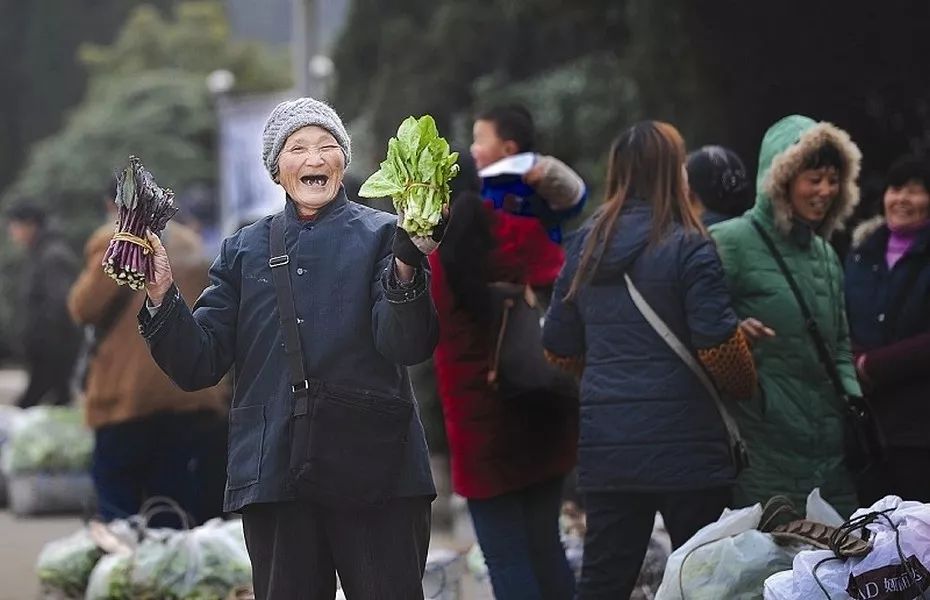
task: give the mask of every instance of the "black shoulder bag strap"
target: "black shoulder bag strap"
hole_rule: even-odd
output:
[[[866,398],[851,396],[843,387],[841,377],[817,323],[813,317],[795,281],[771,238],[756,220],[750,220],[777,263],[792,291],[804,317],[807,331],[813,340],[820,360],[828,374],[835,389],[847,412],[846,423],[845,459],[850,469],[861,475],[873,468],[881,465],[886,456],[886,443],[884,433],[878,425],[871,407]]]
[[[272,218],[269,237],[270,253],[269,265],[277,297],[277,302],[284,343],[285,353],[290,375],[291,389],[294,400],[294,417],[302,417],[308,413],[310,385],[306,374],[298,327],[292,288],[289,271],[289,258],[286,248],[286,220],[283,210]]]
[[[754,219],[749,219],[768,248],[787,282],[799,306],[805,322],[805,327],[813,341],[820,361],[823,365],[840,399],[845,400],[848,394],[843,385],[838,370],[818,325],[805,301],[797,284],[780,253],[771,238],[760,224]]]

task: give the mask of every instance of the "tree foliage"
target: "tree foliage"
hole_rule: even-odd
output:
[[[733,0],[703,2],[632,0],[474,0],[466,4],[452,0],[358,0],[336,54],[338,80],[335,103],[348,118],[361,118],[377,149],[399,121],[409,114],[433,113],[442,128],[454,128],[459,148],[468,142],[467,126],[476,108],[499,100],[519,99],[532,108],[540,125],[544,150],[556,153],[578,167],[590,182],[599,183],[610,138],[639,118],[669,120],[681,130],[691,148],[711,143],[731,145],[753,169],[764,130],[781,116],[798,112],[847,128],[865,153],[863,180],[867,198],[875,198],[883,170],[902,152],[930,153],[930,85],[924,58],[930,51],[930,4],[924,2],[855,0],[844,3],[786,1],[761,5]]]
[[[80,44],[87,42],[105,43],[109,41],[132,10],[145,1],[162,9],[170,6],[175,0],[0,0],[0,79],[3,89],[0,99],[0,192],[11,182],[25,157],[25,148],[34,140],[51,134],[60,127],[66,111],[80,100],[85,90],[86,76],[77,59],[76,50]]]
[[[587,180],[599,188],[610,143],[624,125],[648,116],[673,121],[687,131],[713,128],[710,114],[693,112],[691,100],[705,97],[700,71],[684,34],[694,18],[682,0],[657,3],[646,0],[587,0],[573,4],[554,0],[476,0],[466,4],[449,0],[435,2],[358,0],[336,53],[337,77],[335,103],[346,119],[363,118],[366,133],[378,140],[386,139],[406,115],[432,114],[460,149],[470,144],[470,121],[476,110],[499,102],[518,101],[530,107],[538,123],[542,150],[557,154],[575,166]]]
[[[87,45],[80,48],[81,62],[89,72],[88,92],[60,132],[36,144],[30,151],[27,163],[6,197],[24,196],[57,208],[56,212],[69,219],[93,218],[99,203],[100,190],[109,173],[122,165],[130,154],[138,154],[161,181],[179,190],[196,181],[214,180],[214,109],[205,81],[206,75],[217,69],[229,69],[236,77],[236,91],[249,92],[279,89],[290,83],[288,61],[253,45],[232,41],[220,1],[191,1],[178,4],[171,19],[167,19],[151,6],[141,6],[132,13],[111,46]]]
[[[289,84],[289,66],[286,58],[254,45],[231,40],[221,1],[181,1],[168,19],[152,6],[141,6],[133,11],[111,45],[85,45],[79,49],[80,61],[90,77],[84,98],[68,117],[62,130],[32,146],[22,171],[4,196],[3,203],[24,197],[49,209],[76,247],[100,220],[103,188],[113,171],[123,165],[131,153],[139,156],[162,184],[179,191],[196,182],[212,183],[215,178],[215,115],[205,76],[216,69],[229,69],[236,77],[236,92],[253,92],[279,89]],[[15,268],[3,273],[0,320],[9,313]],[[10,249],[0,242],[0,263],[9,259]]]

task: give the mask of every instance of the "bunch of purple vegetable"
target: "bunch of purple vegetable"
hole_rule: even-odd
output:
[[[130,156],[129,163],[118,176],[115,202],[118,208],[118,214],[115,233],[104,256],[103,265],[104,271],[120,285],[126,284],[135,290],[140,290],[153,275],[153,250],[146,237],[147,230],[158,235],[178,210],[173,201],[174,195],[170,189],[162,189],[156,183],[151,173],[146,170],[136,156]]]

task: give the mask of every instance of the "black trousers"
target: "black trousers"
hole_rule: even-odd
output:
[[[347,600],[410,600],[423,598],[422,581],[429,543],[431,518],[429,497],[398,498],[381,507],[370,509],[335,509],[300,501],[249,505],[242,510],[245,537],[253,569],[253,583],[256,600],[333,600],[335,593],[335,577],[338,573]]]
[[[653,528],[656,511],[661,512],[674,548],[680,547],[702,527],[717,520],[731,499],[731,488],[662,493],[590,493],[585,496],[587,522],[582,573],[576,598],[580,600],[625,600],[630,597],[640,571]]]

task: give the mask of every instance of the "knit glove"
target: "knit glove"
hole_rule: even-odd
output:
[[[424,257],[434,252],[439,247],[448,224],[448,209],[444,209],[442,217],[433,230],[431,236],[417,236],[411,237],[408,232],[398,225],[404,221],[404,212],[398,212],[398,224],[395,230],[395,234],[392,248],[394,256],[406,264],[415,267],[420,265]]]

